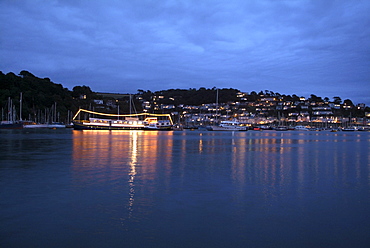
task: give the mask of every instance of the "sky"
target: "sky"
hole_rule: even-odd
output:
[[[370,0],[364,0],[205,0],[152,0],[0,0],[0,70],[4,73],[12,72],[17,74],[24,69],[41,78],[47,77],[69,89],[78,86],[86,85],[96,92],[125,93],[137,93],[137,89],[156,91],[169,89],[210,88],[233,88],[245,92],[267,90],[280,93],[308,97],[312,94],[331,99],[338,95],[342,100],[351,99],[355,104],[364,103],[370,106]]]

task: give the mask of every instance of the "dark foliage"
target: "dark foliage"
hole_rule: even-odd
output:
[[[138,111],[142,111],[142,102],[147,101],[158,105],[162,104],[173,105],[177,108],[179,105],[198,106],[205,104],[216,103],[217,99],[220,104],[233,103],[240,101],[237,96],[240,91],[236,89],[228,88],[219,89],[215,88],[208,88],[172,89],[153,92],[139,89],[136,96],[123,95],[119,98],[105,96],[94,92],[87,86],[75,86],[72,91],[65,88],[60,84],[55,84],[48,78],[39,78],[27,71],[21,71],[18,76],[11,72],[6,74],[0,72],[0,106],[2,110],[2,121],[7,110],[8,99],[12,99],[16,109],[19,110],[20,98],[22,92],[22,120],[49,121],[59,121],[64,122],[68,121],[67,116],[72,116],[79,108],[83,108],[93,110],[101,110],[107,112],[116,112],[119,105],[120,113],[126,113],[130,111],[129,106],[134,108]],[[298,95],[282,95],[276,92],[265,90],[258,93],[254,91],[244,96],[245,102],[244,109],[251,112],[255,112],[256,107],[247,103],[258,102],[269,97],[274,97],[280,101],[290,101],[294,102],[299,101]],[[351,107],[339,112],[335,115],[364,117],[364,111],[355,108],[351,100],[346,99],[343,104]],[[329,97],[322,98],[312,94],[308,101],[313,102],[321,102],[328,101]],[[342,100],[339,96],[334,96],[334,103],[340,104]],[[104,106],[93,101],[98,99],[104,100]],[[277,115],[277,110],[271,110],[268,115]],[[370,111],[369,107],[366,107],[365,111]],[[55,116],[52,119],[47,116]],[[111,102],[110,106],[105,103]]]

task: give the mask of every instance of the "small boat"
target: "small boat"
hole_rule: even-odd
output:
[[[357,131],[370,131],[370,127],[360,126],[362,127],[358,127]]]
[[[311,127],[307,129],[310,131],[321,131],[321,129],[316,127]]]
[[[354,127],[346,127],[341,129],[343,130],[341,131],[354,131],[358,130]]]
[[[279,131],[286,131],[289,129],[285,126],[278,126],[274,128],[276,129],[274,130]]]
[[[44,124],[40,124],[32,122],[25,122],[24,127],[24,128],[29,129],[47,128],[51,129],[64,128],[66,127],[66,125],[62,123],[56,123]]]
[[[0,125],[0,129],[23,129],[23,122],[19,121],[1,121]]]
[[[184,129],[182,125],[180,124],[177,124],[173,125],[172,129],[175,131],[183,131]]]
[[[0,129],[23,129],[23,122],[21,116],[22,98],[22,94],[21,92],[20,101],[20,115],[19,113],[20,118],[18,121],[16,118],[16,113],[15,108],[13,104],[13,102],[9,96],[8,100],[8,109],[7,120],[2,120],[0,123]]]
[[[207,127],[207,130],[210,131],[247,131],[248,129],[248,127],[244,126],[242,126],[240,122],[235,119],[231,120],[220,121],[219,125],[212,125]],[[217,88],[216,95],[216,117],[218,114],[218,90]]]
[[[296,125],[294,130],[301,131],[306,131],[310,130],[306,127],[301,125],[297,125],[297,127]]]
[[[144,122],[144,130],[171,130],[173,125],[171,124],[170,120],[157,120],[157,118],[153,117],[148,117]]]
[[[261,125],[260,128],[262,130],[272,130],[273,128],[271,126],[267,125]]]
[[[209,126],[208,129],[210,131],[247,131],[247,127],[246,126],[242,126],[241,123],[235,120],[230,120],[232,121],[221,121],[219,125],[217,125]]]

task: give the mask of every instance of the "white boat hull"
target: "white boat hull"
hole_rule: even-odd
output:
[[[247,131],[247,127],[237,126],[210,126],[209,130],[210,129],[212,131]]]

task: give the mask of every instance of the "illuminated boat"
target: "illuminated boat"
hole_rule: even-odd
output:
[[[171,119],[164,119],[160,120],[156,117],[150,116],[152,117],[147,117],[144,122],[144,130],[171,130],[173,129],[173,125],[171,121]]]
[[[148,113],[128,114],[112,114],[96,112],[83,109],[79,109],[72,121],[74,130],[172,130],[173,123],[170,114],[152,114]]]

